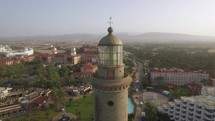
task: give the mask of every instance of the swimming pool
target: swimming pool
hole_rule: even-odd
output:
[[[131,102],[131,98],[128,98],[128,114],[134,113],[134,105],[132,101]]]

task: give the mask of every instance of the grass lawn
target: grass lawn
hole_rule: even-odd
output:
[[[172,93],[172,96],[175,100],[175,98],[180,98],[180,96],[189,96],[196,95],[187,88],[182,86],[181,87],[177,87],[174,89],[169,91]]]
[[[70,102],[67,102],[65,108],[66,112],[70,112],[76,114],[76,112],[80,112],[81,121],[91,121],[91,119],[94,113],[94,96],[92,95],[90,95],[83,98],[77,100],[73,100],[70,104]],[[53,117],[57,115],[60,112],[56,112],[56,109],[54,108],[52,109],[36,109],[29,112],[18,115],[9,119],[3,120],[6,121],[51,121]]]
[[[46,109],[48,110],[43,109],[39,109],[39,110],[36,111],[36,110],[23,114],[21,114],[17,116],[13,117],[9,119],[3,120],[6,121],[51,121],[53,117],[57,115],[59,113],[53,110],[55,109]]]
[[[70,105],[69,101],[66,105],[66,109],[65,107],[66,112],[70,112],[75,114],[76,112],[80,112],[81,118],[81,120],[79,121],[91,121],[92,119],[91,120],[93,113],[94,115],[94,97],[93,95],[89,95],[88,97],[87,95],[85,99],[83,98],[76,100],[72,101]]]

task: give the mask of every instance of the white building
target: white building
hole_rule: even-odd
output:
[[[209,79],[209,75],[208,73],[198,72],[181,72],[169,71],[166,71],[162,72],[151,72],[151,80],[154,85],[155,83],[156,85],[157,81],[161,80],[165,82],[166,83],[171,83],[177,85],[183,85],[189,83],[196,82],[194,83],[200,84],[203,79]]]
[[[4,53],[11,52],[13,50],[7,45],[0,45],[0,53]]]
[[[5,55],[8,57],[13,57],[17,55],[21,55],[26,56],[33,55],[34,53],[34,52],[33,48],[26,48],[22,51],[17,51],[9,52]]]
[[[77,55],[76,50],[76,48],[74,46],[71,50],[71,55],[73,56]]]
[[[12,88],[10,88],[0,87],[0,99],[4,98],[8,95],[10,90],[12,90]]]
[[[179,99],[175,99],[174,102],[169,102],[169,103],[162,106],[158,107],[159,111],[160,111],[167,114],[170,118],[171,120],[178,121],[215,121],[215,96],[206,96],[206,92],[204,87],[202,90],[203,92],[201,93],[205,96],[186,97],[182,97]]]

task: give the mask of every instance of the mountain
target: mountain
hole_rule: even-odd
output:
[[[125,34],[119,35],[120,38],[127,41],[127,42],[131,41],[136,42],[215,42],[215,36],[207,36],[193,35],[183,34],[173,33],[169,33],[153,32],[149,32],[151,33],[147,33],[132,35],[128,35],[126,36]]]
[[[148,33],[137,34],[119,33],[115,33],[115,35],[119,37],[121,39],[126,42],[215,42],[215,36],[209,36],[191,35],[186,34],[170,33],[152,32]],[[70,41],[68,42],[77,41],[87,41],[98,42],[102,37],[106,35],[107,34],[64,34],[66,35],[47,36],[28,36],[14,37],[0,38],[0,41],[26,41],[43,42],[47,41],[58,42],[65,42]]]

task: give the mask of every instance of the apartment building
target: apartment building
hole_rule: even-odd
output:
[[[194,82],[195,83],[200,84],[202,80],[206,79],[207,81],[209,78],[209,74],[204,72],[196,71],[198,72],[187,72],[171,71],[163,71],[161,72],[157,71],[153,71],[155,72],[150,72],[151,80],[152,83],[155,84],[160,80],[160,81],[164,81],[165,83],[169,83],[177,85],[185,85],[185,84]]]
[[[167,114],[170,118],[171,120],[178,121],[215,121],[215,95],[209,95],[208,97],[206,89],[203,87],[201,96],[185,97],[181,97],[180,99],[176,99],[172,102],[167,102],[169,103],[159,107],[158,106],[159,111],[160,111]]]

